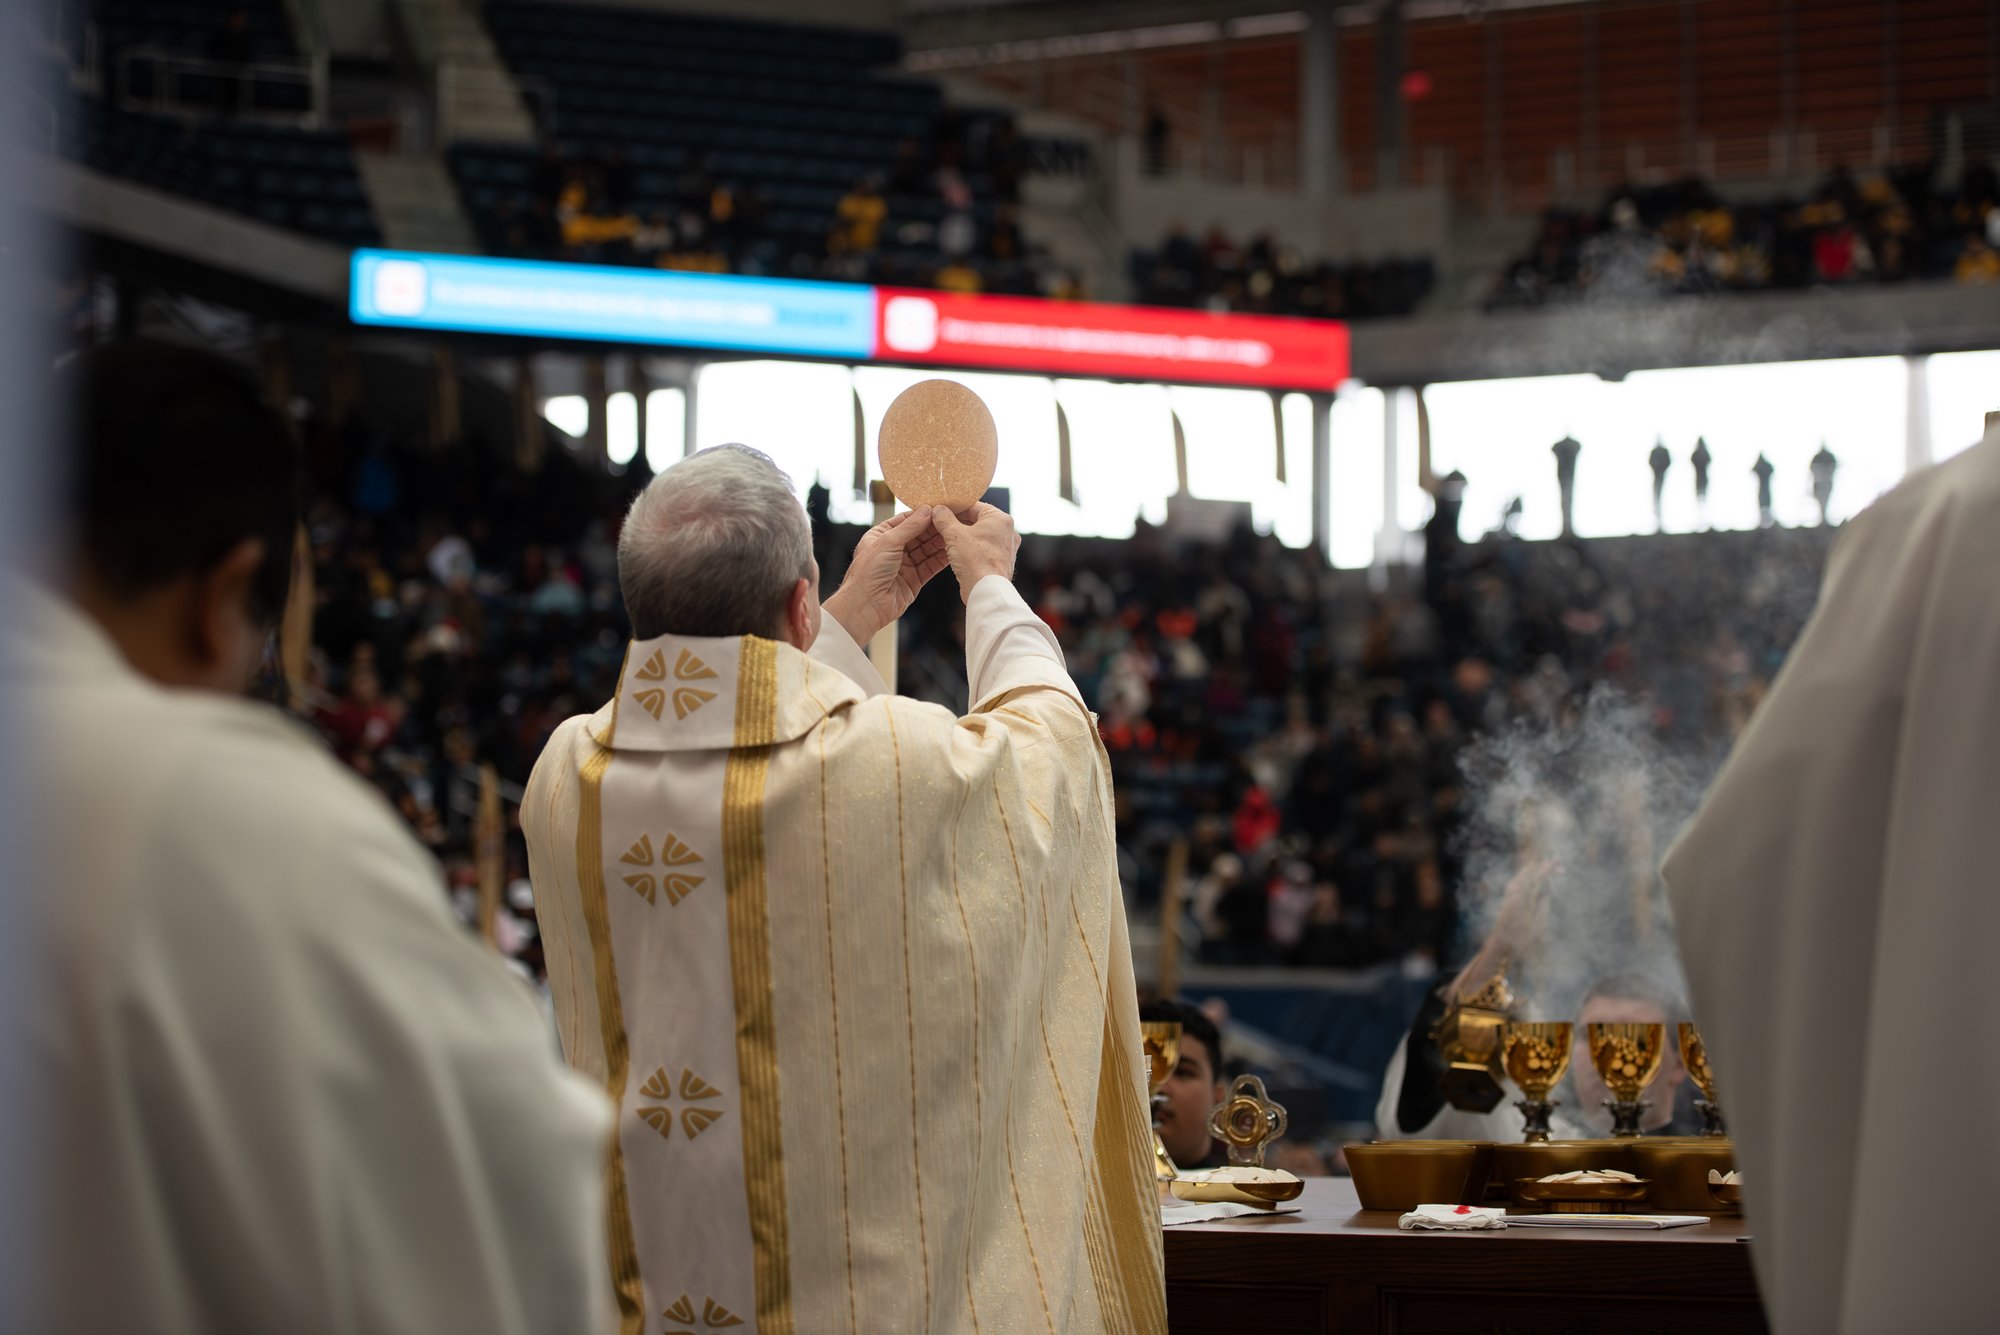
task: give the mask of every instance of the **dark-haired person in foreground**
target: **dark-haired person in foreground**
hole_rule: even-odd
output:
[[[45,836],[48,1001],[34,1022],[32,1054],[49,1142],[42,1191],[49,1331],[531,1333],[604,1331],[601,1155],[609,1119],[603,1096],[560,1066],[532,998],[448,916],[437,869],[386,808],[297,724],[244,696],[285,604],[301,507],[301,458],[286,423],[223,361],[186,349],[135,341],[89,353],[63,375],[71,422],[64,570],[24,594],[32,615],[0,656],[6,681],[41,734],[35,823]]]

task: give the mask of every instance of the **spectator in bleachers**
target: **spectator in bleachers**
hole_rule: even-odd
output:
[[[1851,284],[1956,276],[1962,281],[1980,281],[1985,265],[1978,239],[1994,222],[1994,175],[1990,163],[1968,165],[1955,192],[1936,186],[1930,168],[1858,175],[1837,165],[1806,200],[1733,204],[1696,179],[1651,188],[1619,187],[1594,215],[1554,208],[1545,215],[1530,249],[1498,278],[1488,308],[1527,306],[1578,298],[1636,300],[1668,295]]]
[[[829,256],[867,256],[877,250],[888,211],[877,179],[865,176],[855,184],[836,206],[834,223],[826,241]]]
[[[1140,301],[1154,305],[1203,307],[1218,310],[1348,319],[1410,314],[1431,288],[1434,268],[1428,260],[1340,266],[1326,261],[1311,265],[1267,231],[1242,249],[1219,227],[1211,228],[1205,239],[1197,243],[1180,224],[1173,224],[1156,252],[1135,252],[1132,258],[1132,277]]]
[[[937,247],[948,259],[961,259],[971,253],[976,237],[976,229],[973,216],[973,192],[954,155],[949,155],[941,164],[936,174],[935,185],[943,213],[937,229]]]
[[[1968,233],[1964,249],[1954,269],[1955,281],[1966,284],[1988,284],[2000,282],[2000,254],[1981,233]]]

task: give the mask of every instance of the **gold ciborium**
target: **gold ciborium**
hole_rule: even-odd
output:
[[[1715,1074],[1706,1054],[1705,1044],[1697,1026],[1691,1022],[1681,1022],[1678,1026],[1680,1055],[1690,1078],[1703,1096],[1693,1104],[1704,1120],[1702,1135],[1709,1137],[1725,1137],[1728,1133],[1716,1096]]]
[[[1208,1125],[1211,1135],[1227,1143],[1231,1165],[1263,1167],[1266,1146],[1283,1135],[1288,1125],[1288,1114],[1283,1106],[1270,1099],[1261,1078],[1247,1074],[1236,1077],[1224,1101],[1211,1112]]]
[[[1159,1135],[1158,1114],[1166,1099],[1162,1091],[1166,1081],[1177,1065],[1181,1035],[1181,1025],[1177,1022],[1142,1022],[1144,1048],[1148,1063],[1150,1100],[1153,1111],[1156,1179],[1169,1182],[1178,1176],[1178,1172]]]
[[[1501,1033],[1515,1002],[1503,968],[1474,993],[1459,997],[1443,1015],[1431,1036],[1447,1067],[1439,1083],[1448,1103],[1461,1111],[1488,1113],[1503,1100],[1501,1053]]]
[[[1592,1065],[1614,1097],[1603,1101],[1614,1115],[1613,1137],[1637,1137],[1641,1135],[1640,1119],[1649,1104],[1639,1096],[1657,1075],[1665,1055],[1666,1027],[1664,1023],[1591,1023],[1586,1027]]]
[[[1551,1137],[1550,1114],[1558,1104],[1547,1096],[1566,1074],[1572,1053],[1573,1025],[1568,1022],[1507,1023],[1502,1032],[1503,1065],[1525,1097],[1514,1105],[1524,1114],[1524,1142],[1548,1141]]]

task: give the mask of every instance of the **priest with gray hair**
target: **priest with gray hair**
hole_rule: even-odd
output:
[[[807,518],[789,479],[758,451],[731,444],[698,453],[661,472],[634,501],[619,540],[619,577],[634,633],[613,699],[556,729],[530,781],[522,814],[561,1040],[567,1061],[605,1087],[619,1113],[608,1165],[609,1284],[623,1331],[731,1328],[770,1332],[978,1329],[1023,1324],[1165,1332],[1161,1240],[1131,957],[1115,861],[1109,763],[1056,641],[1011,583],[1018,540],[1009,516],[988,505],[906,511],[863,534],[841,588],[821,604]],[[965,603],[969,714],[891,694],[861,650],[949,564]]]

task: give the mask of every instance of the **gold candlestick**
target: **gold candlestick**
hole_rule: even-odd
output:
[[[1614,1097],[1604,1102],[1614,1112],[1614,1137],[1636,1137],[1642,1134],[1639,1119],[1649,1104],[1639,1096],[1657,1075],[1665,1054],[1665,1023],[1593,1023],[1586,1026],[1592,1064]]]
[[[1568,1022],[1509,1023],[1502,1031],[1503,1061],[1507,1072],[1525,1096],[1514,1105],[1524,1114],[1524,1143],[1550,1140],[1550,1114],[1558,1103],[1547,1098],[1551,1090],[1563,1080],[1572,1056],[1573,1025]]]
[[[1177,1022],[1141,1022],[1144,1046],[1148,1062],[1150,1098],[1153,1111],[1156,1178],[1161,1181],[1172,1181],[1178,1176],[1178,1171],[1159,1136],[1158,1121],[1159,1111],[1165,1102],[1163,1086],[1177,1064],[1182,1026]]]
[[[1703,1136],[1724,1138],[1728,1133],[1716,1096],[1715,1074],[1706,1054],[1705,1044],[1697,1026],[1691,1022],[1681,1022],[1678,1026],[1680,1054],[1690,1077],[1702,1095],[1694,1104],[1704,1121]]]

